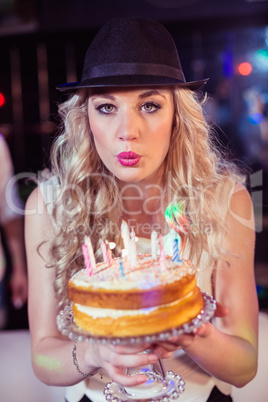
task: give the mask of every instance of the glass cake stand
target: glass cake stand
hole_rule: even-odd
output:
[[[138,386],[130,387],[125,387],[114,382],[107,383],[103,392],[107,401],[117,402],[124,401],[147,401],[168,402],[178,398],[185,391],[185,383],[181,376],[170,371],[165,371],[162,361],[158,360],[157,364],[152,364],[145,367],[141,367],[127,370],[128,375],[132,375],[141,373],[146,375],[148,379],[145,383]],[[213,317],[216,307],[216,302],[211,296],[206,293],[202,293],[203,297],[204,305],[202,310],[194,319],[183,325],[164,332],[143,336],[133,337],[107,337],[95,336],[77,326],[73,318],[72,305],[65,306],[60,312],[57,317],[57,326],[62,335],[67,336],[70,340],[87,341],[91,343],[112,344],[116,345],[123,344],[153,343],[167,340],[171,337],[193,332],[196,329],[200,327],[207,322]]]

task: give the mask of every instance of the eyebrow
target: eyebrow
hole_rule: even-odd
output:
[[[115,97],[111,95],[105,94],[97,94],[93,96],[92,95],[91,99],[94,100],[97,98],[102,98],[110,100],[115,100]]]
[[[165,99],[166,99],[165,95],[160,92],[157,90],[150,90],[142,93],[138,96],[140,99],[144,99],[145,98],[153,95],[157,95],[161,96]],[[103,94],[99,93],[101,94],[97,94],[93,96],[92,95],[92,100],[94,100],[97,98],[102,98],[115,101],[116,99],[117,98],[112,95],[108,94]]]
[[[147,91],[139,95],[139,98],[143,98],[141,99],[154,95],[158,95],[164,97],[162,98],[166,98],[164,94],[163,94],[157,90],[151,90]]]

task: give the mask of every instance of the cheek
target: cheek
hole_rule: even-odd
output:
[[[96,149],[99,154],[104,152],[107,147],[108,146],[109,146],[107,138],[107,126],[103,127],[103,125],[95,123],[91,124],[91,130]]]
[[[89,123],[90,127],[93,137],[95,143],[101,143],[105,141],[105,133],[107,133],[107,126],[106,122],[98,118],[98,116],[95,111],[90,108],[89,107],[88,113]]]
[[[94,120],[93,120],[90,126],[92,134],[93,134],[94,141],[98,141],[102,139],[103,135],[102,134],[102,130],[100,126],[98,124],[94,123]]]
[[[159,149],[161,153],[163,161],[166,156],[168,152],[170,146],[171,132],[172,129],[170,124],[167,124],[162,126],[161,131],[162,135],[159,137],[158,146]]]
[[[158,130],[159,135],[157,137],[158,140],[157,141],[154,137],[155,145],[159,146],[160,143],[161,145],[162,151],[165,152],[166,152],[170,144],[171,132],[172,128],[170,122],[169,122],[159,125]]]

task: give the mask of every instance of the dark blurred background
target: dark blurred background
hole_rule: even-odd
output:
[[[262,0],[109,0],[0,0],[0,131],[5,137],[9,145],[15,168],[15,173],[22,175],[19,184],[21,198],[25,201],[33,187],[25,182],[25,177],[37,175],[49,162],[49,149],[57,130],[57,105],[64,97],[54,88],[57,84],[79,80],[85,52],[91,40],[101,25],[112,17],[131,16],[141,16],[155,19],[163,23],[173,36],[177,45],[187,80],[192,80],[210,77],[206,90],[211,97],[204,109],[218,133],[219,138],[237,164],[248,170],[248,187],[253,199],[257,219],[256,276],[261,309],[268,310],[268,258],[267,254],[268,236],[268,202],[267,197],[268,147],[268,1]],[[26,326],[26,310],[22,313],[12,309],[9,328]]]

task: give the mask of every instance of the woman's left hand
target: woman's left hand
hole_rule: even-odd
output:
[[[160,358],[166,358],[170,357],[175,350],[183,348],[186,348],[190,346],[194,340],[196,336],[207,337],[211,333],[212,325],[209,321],[200,327],[196,329],[191,333],[187,334],[183,334],[179,336],[174,336],[170,338],[166,341],[157,343],[152,351]],[[224,317],[228,315],[228,309],[220,303],[216,302],[216,309],[214,315],[216,317]]]

